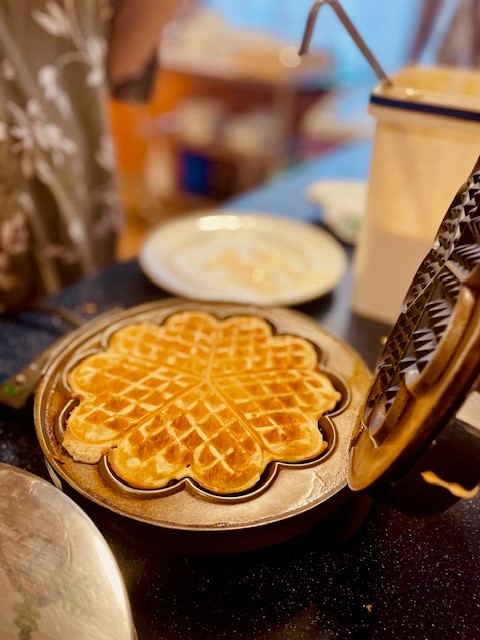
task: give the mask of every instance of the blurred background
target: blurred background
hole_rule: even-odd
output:
[[[159,65],[152,99],[147,105],[129,104],[111,100],[109,108],[119,162],[121,188],[127,222],[119,247],[119,260],[135,255],[146,232],[163,220],[178,213],[215,206],[278,175],[287,167],[320,155],[340,144],[373,136],[374,120],[368,113],[369,94],[378,80],[330,6],[324,6],[318,16],[309,54],[300,61],[296,55],[312,0],[244,0],[235,3],[224,0],[184,0],[158,46]],[[342,6],[385,71],[391,74],[411,63],[434,64],[438,61],[461,66],[475,65],[475,23],[472,17],[478,0],[342,0]]]

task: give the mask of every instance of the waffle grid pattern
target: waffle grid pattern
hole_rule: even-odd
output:
[[[69,385],[81,402],[68,417],[63,445],[76,460],[94,463],[107,452],[113,471],[132,487],[157,488],[184,477],[191,477],[203,488],[216,493],[237,493],[252,487],[257,483],[267,464],[272,461],[298,462],[317,457],[326,446],[318,427],[318,421],[323,413],[334,408],[340,397],[327,376],[318,371],[318,357],[311,343],[295,336],[273,336],[271,326],[265,320],[252,316],[235,316],[222,321],[202,312],[184,312],[171,315],[162,326],[145,323],[127,326],[112,333],[108,351],[84,358],[68,375]]]

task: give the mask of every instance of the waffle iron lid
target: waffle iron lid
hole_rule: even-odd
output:
[[[461,498],[472,498],[478,493],[480,477],[480,158],[465,185],[459,190],[443,220],[431,249],[419,268],[407,293],[400,315],[389,336],[377,364],[375,376],[353,436],[349,458],[349,486],[356,491],[365,491],[405,512],[416,515],[427,515],[443,510]]]

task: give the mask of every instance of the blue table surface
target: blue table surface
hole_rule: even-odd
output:
[[[317,181],[333,179],[364,180],[368,178],[369,165],[368,160],[371,150],[371,141],[362,141],[357,143],[343,146],[320,159],[314,159],[301,165],[280,173],[266,184],[244,195],[239,196],[229,201],[226,208],[242,211],[251,211],[266,212],[307,221],[321,220],[321,211],[306,199],[306,190]]]
[[[461,501],[444,513],[422,519],[402,514],[377,501],[355,537],[346,542],[327,536],[320,527],[268,548],[227,556],[164,555],[156,558],[133,551],[126,543],[105,532],[106,538],[115,554],[127,586],[139,640],[201,640],[229,638],[256,640],[472,640],[480,637],[480,498]],[[306,187],[320,178],[367,178],[370,144],[360,143],[296,167],[263,186],[228,203],[227,209],[270,212],[312,221],[321,215],[304,197]],[[135,260],[109,268],[97,276],[71,285],[55,298],[56,303],[84,314],[98,314],[117,305],[130,306],[168,296],[147,280]],[[35,313],[0,320],[0,378],[6,378],[69,329],[57,319]],[[348,301],[350,281],[348,273],[336,292],[299,308],[354,346],[372,366],[384,327],[351,315]],[[0,460],[47,477],[41,451],[35,435],[31,402],[21,412],[0,407]]]

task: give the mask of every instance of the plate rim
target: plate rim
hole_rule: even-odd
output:
[[[217,301],[227,303],[250,304],[266,306],[292,306],[305,303],[323,296],[334,290],[344,277],[348,266],[348,255],[341,242],[328,230],[317,226],[312,222],[269,212],[215,208],[209,208],[172,217],[162,222],[151,230],[144,239],[137,257],[140,268],[145,276],[156,286],[168,293],[200,301],[211,302]],[[338,257],[337,275],[321,286],[312,287],[308,290],[297,293],[293,291],[286,295],[278,294],[269,296],[268,301],[260,295],[240,299],[234,295],[230,296],[224,294],[216,295],[209,295],[200,291],[196,295],[192,295],[190,287],[183,288],[171,283],[164,273],[153,270],[150,253],[152,245],[158,236],[175,226],[185,224],[197,224],[199,220],[210,216],[216,216],[250,218],[256,223],[260,222],[269,225],[281,225],[311,233],[317,239],[329,244]],[[159,261],[162,271],[168,271],[168,266],[163,262]]]

